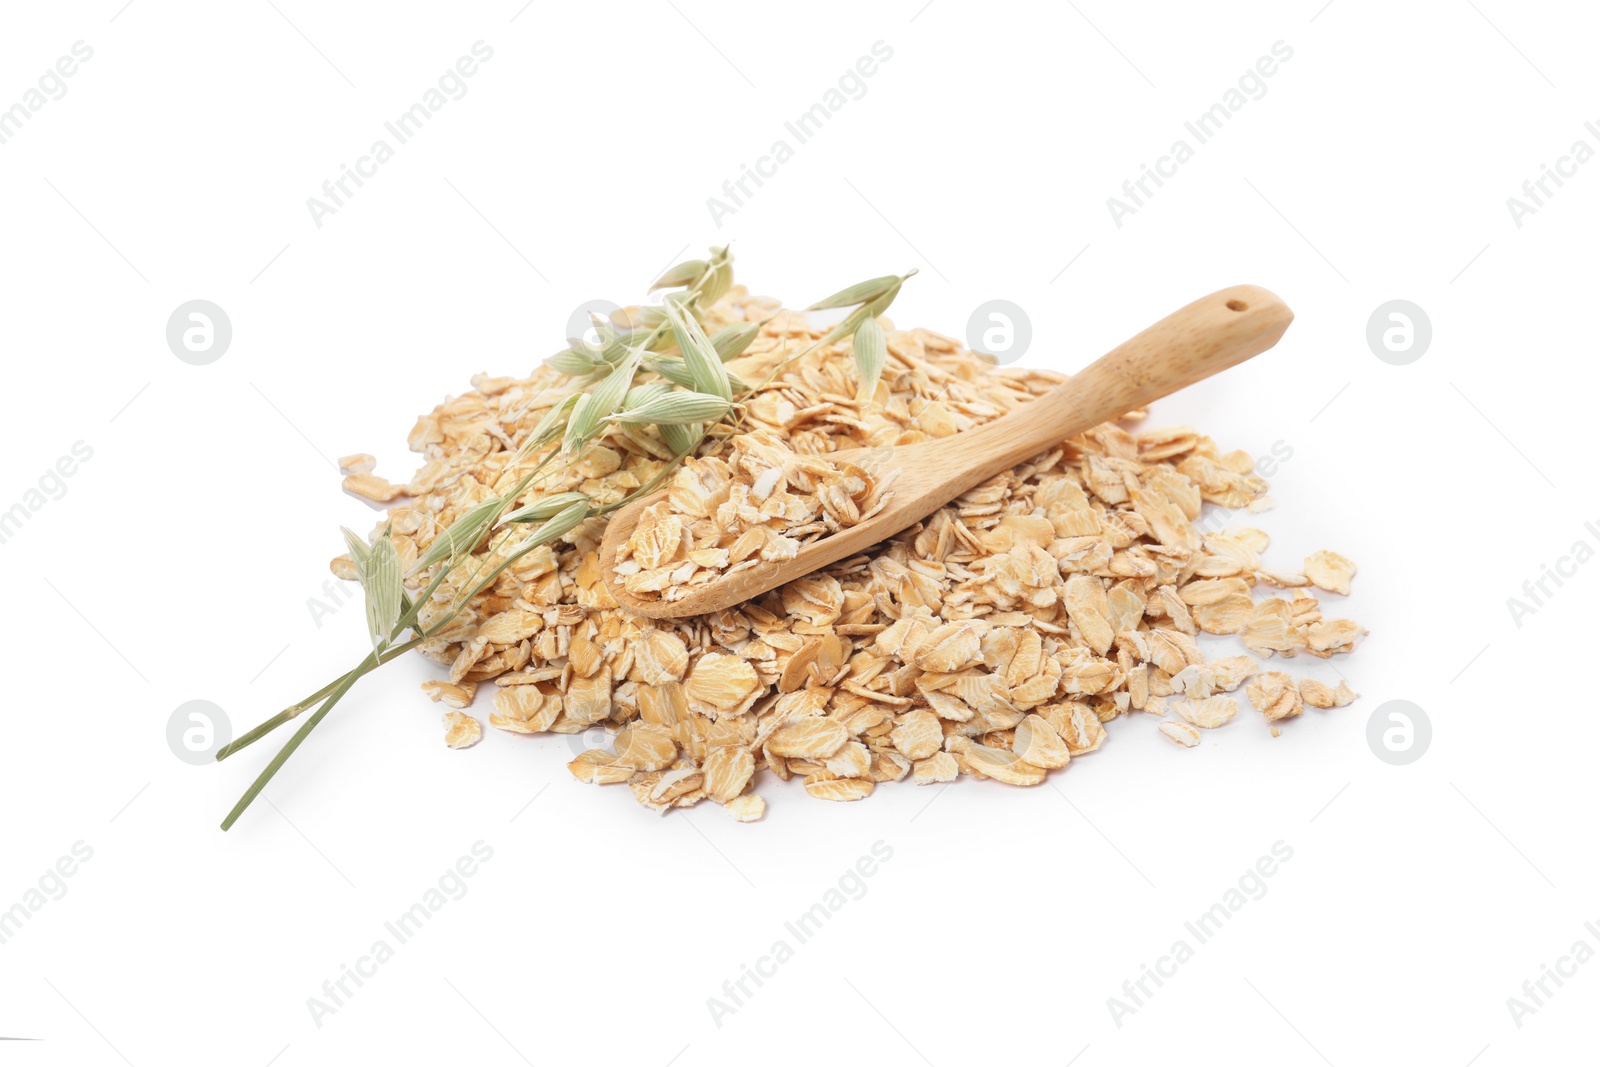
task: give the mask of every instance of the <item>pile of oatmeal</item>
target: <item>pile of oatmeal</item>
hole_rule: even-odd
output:
[[[1267,535],[1246,522],[1272,502],[1251,458],[1186,427],[1139,432],[1108,422],[980,485],[890,541],[733,609],[681,620],[650,620],[617,607],[598,569],[604,518],[586,521],[557,544],[527,552],[423,651],[449,672],[423,689],[444,705],[447,743],[472,746],[489,726],[516,734],[608,732],[609,746],[587,749],[567,766],[583,782],[626,785],[641,805],[659,812],[712,799],[742,822],[762,816],[761,781],[799,777],[812,797],[859,800],[885,782],[945,783],[962,775],[1030,786],[1105,743],[1109,722],[1126,716],[1188,748],[1239,715],[1241,694],[1273,730],[1309,708],[1343,707],[1356,697],[1349,688],[1266,668],[1272,659],[1347,654],[1365,631],[1349,619],[1324,616],[1321,593],[1348,594],[1356,566],[1335,552],[1314,552],[1297,569],[1266,564]],[[861,519],[888,501],[886,480],[824,460],[835,449],[902,445],[954,434],[1003,415],[1058,383],[1058,374],[1004,369],[933,331],[887,329],[888,360],[874,394],[860,400],[847,341],[784,363],[824,334],[800,316],[736,287],[709,312],[707,326],[770,320],[730,370],[747,383],[778,375],[746,403],[737,433],[714,435],[674,478],[672,499],[650,523],[659,533],[632,547],[629,578],[669,596],[673,581],[709,580],[761,553],[783,552]],[[472,390],[419,419],[408,440],[425,461],[405,486],[374,475],[369,456],[349,457],[347,490],[394,504],[385,519],[406,567],[463,511],[510,488],[539,458],[516,459],[517,446],[574,382],[543,366],[527,378],[474,376]],[[514,506],[570,490],[609,503],[651,480],[673,456],[653,427],[618,425],[564,469],[548,471]],[[459,566],[419,616],[427,627],[475,567]],[[1235,635],[1245,653],[1208,658],[1198,635]],[[333,572],[354,581],[351,559],[339,556]],[[414,594],[427,583],[426,570],[407,580]]]

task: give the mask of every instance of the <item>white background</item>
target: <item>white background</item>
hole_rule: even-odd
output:
[[[94,854],[0,951],[0,1037],[8,1064],[635,1063],[862,1062],[1120,1064],[1185,1061],[1488,1064],[1591,1061],[1600,962],[1586,965],[1518,1028],[1505,1003],[1600,921],[1591,775],[1600,730],[1586,691],[1598,566],[1584,566],[1518,627],[1505,603],[1600,520],[1590,476],[1598,162],[1586,166],[1519,228],[1505,203],[1598,120],[1594,14],[1580,5],[1350,0],[1234,4],[731,2],[369,4],[103,0],[5,7],[0,37],[0,107],[12,105],[79,39],[95,54],[0,151],[6,419],[0,510],[18,502],[78,440],[94,455],[6,544],[7,739],[0,748],[0,910],[18,902],[78,840]],[[958,335],[976,304],[1000,296],[1028,309],[1035,337],[1023,363],[1071,371],[1189,299],[1236,281],[1272,287],[1299,315],[1277,350],[1159,405],[1152,425],[1187,421],[1257,456],[1284,442],[1269,563],[1332,547],[1360,563],[1352,597],[1325,602],[1372,630],[1353,657],[1291,665],[1364,694],[1352,708],[1305,714],[1274,740],[1254,713],[1182,751],[1141,720],[1115,722],[1105,747],[1030,791],[962,780],[945,794],[896,783],[862,804],[829,806],[772,783],[764,822],[738,826],[711,804],[661,818],[567,774],[568,740],[497,734],[467,753],[446,750],[420,658],[395,664],[340,705],[230,834],[216,826],[277,743],[201,768],[178,761],[164,739],[168,715],[187,699],[216,701],[240,732],[355,662],[365,637],[358,606],[312,621],[342,523],[366,531],[374,512],[340,491],[330,457],[367,449],[401,482],[416,466],[403,441],[413,419],[480,372],[522,373],[561,344],[571,309],[597,296],[628,303],[664,265],[730,238],[750,287],[800,305],[857,279],[919,266],[891,316]],[[455,99],[319,229],[305,204],[480,39],[495,52]],[[494,855],[426,928],[319,1027],[306,1003],[481,839]],[[705,205],[880,40],[894,51],[856,98],[719,229]],[[1280,40],[1294,55],[1152,200],[1118,228],[1105,205]],[[796,957],[718,1028],[706,1006],[879,840],[894,856]],[[1294,854],[1215,938],[1119,1027],[1106,1006],[1279,840]],[[221,304],[233,323],[232,347],[209,367],[180,363],[163,337],[171,310],[196,297]],[[1368,750],[1367,717],[1392,698],[1425,708],[1435,735],[1422,760],[1394,768]],[[1381,363],[1364,340],[1372,309],[1400,297],[1427,310],[1433,345],[1409,366]]]

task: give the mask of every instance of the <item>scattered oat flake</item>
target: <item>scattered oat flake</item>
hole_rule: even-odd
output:
[[[1200,742],[1200,734],[1194,727],[1188,724],[1171,720],[1163,720],[1157,725],[1160,732],[1175,743],[1187,748],[1196,747]]]
[[[779,727],[767,741],[767,749],[776,755],[797,758],[824,759],[834,754],[848,739],[848,732],[843,724],[836,720],[821,718],[810,718],[791,722]]]
[[[849,778],[821,779],[808,779],[805,783],[805,790],[811,796],[818,799],[841,802],[845,802],[859,800],[871,795],[876,785],[871,779]]]
[[[453,749],[469,748],[482,739],[482,725],[478,720],[459,711],[453,710],[448,712],[442,717],[445,728],[445,740],[448,746]]]
[[[1013,752],[1022,760],[1039,768],[1054,769],[1066,766],[1070,757],[1068,746],[1045,718],[1035,714],[1026,717],[1015,729],[1013,737]]]
[[[1046,777],[1046,769],[1029,763],[1016,753],[973,743],[966,749],[964,754],[969,764],[980,774],[1011,785],[1029,786],[1041,783]]]
[[[1337,708],[1346,706],[1355,700],[1357,696],[1350,688],[1346,681],[1341,680],[1336,687],[1332,687],[1323,682],[1308,678],[1302,678],[1295,683],[1303,704],[1318,708]]]
[[[755,771],[755,759],[746,747],[735,745],[723,745],[711,749],[704,762],[703,769],[707,794],[719,803],[728,804],[740,795],[750,781]]]
[[[432,700],[444,703],[451,708],[462,709],[471,704],[477,687],[477,682],[454,684],[441,680],[431,679],[422,683],[422,688]]]
[[[1217,728],[1233,720],[1238,711],[1237,701],[1224,697],[1211,697],[1206,699],[1197,701],[1179,700],[1172,703],[1171,708],[1191,725],[1208,729]]]
[[[1312,554],[1305,559],[1304,575],[1313,585],[1330,592],[1346,595],[1350,593],[1352,579],[1356,572],[1356,564],[1338,553],[1324,550]]]
[[[925,759],[917,761],[914,766],[913,777],[915,784],[922,785],[952,782],[958,777],[959,769],[956,760],[950,753],[940,751]]]
[[[624,727],[618,734],[614,743],[616,763],[635,770],[648,771],[661,770],[671,766],[678,753],[671,730],[665,726],[641,722],[636,722]]]
[[[1300,715],[1303,710],[1300,692],[1288,674],[1276,671],[1265,671],[1254,675],[1246,687],[1246,694],[1250,701],[1265,717],[1269,723]]]
[[[926,710],[919,709],[910,711],[899,717],[898,723],[889,735],[896,749],[908,759],[919,760],[931,756],[939,750],[943,742],[943,734],[937,716]]]
[[[746,794],[724,801],[724,807],[730,816],[739,822],[753,822],[759,820],[763,815],[766,807],[764,799],[758,795],[752,794]]]
[[[358,471],[347,475],[343,481],[343,489],[356,495],[377,502],[388,502],[405,493],[405,487],[393,484],[367,471]]]

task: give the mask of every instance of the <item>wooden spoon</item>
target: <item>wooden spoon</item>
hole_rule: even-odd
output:
[[[1129,340],[1059,386],[998,419],[952,436],[893,448],[888,465],[899,471],[887,506],[872,518],[801,547],[794,559],[765,562],[695,588],[678,600],[642,600],[627,592],[614,572],[617,550],[630,538],[642,509],[664,498],[665,488],[618,511],[605,530],[600,561],[604,579],[619,605],[652,618],[684,617],[725,609],[855,554],[910,527],[964,492],[1077,434],[1259,354],[1276,344],[1293,319],[1293,313],[1277,296],[1263,288],[1245,285],[1226,288],[1185,306]],[[882,468],[884,448],[828,452],[827,460],[859,462],[869,458]]]

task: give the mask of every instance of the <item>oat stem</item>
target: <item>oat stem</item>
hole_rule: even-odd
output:
[[[304,723],[301,727],[273,758],[242,796],[221,824],[221,830],[227,831],[259,794],[308,735],[333,707],[353,686],[360,677],[376,665],[376,653],[369,655],[362,665],[345,676],[314,715]]]
[[[285,723],[290,721],[328,696],[348,678],[353,671],[336,679],[314,693],[285,709],[219,749],[215,758],[220,761],[253,743]],[[380,665],[388,662],[415,648],[420,642],[420,638],[387,648],[378,659]]]

